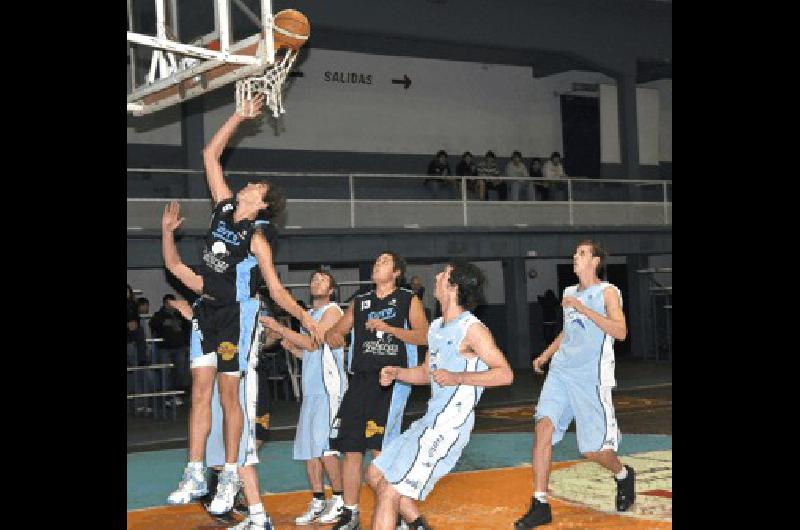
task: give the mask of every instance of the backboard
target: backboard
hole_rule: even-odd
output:
[[[145,115],[190,99],[241,79],[260,75],[275,62],[272,4],[271,0],[254,0],[259,4],[253,9],[243,0],[193,0],[186,7],[196,19],[202,11],[196,8],[202,2],[213,3],[213,31],[194,38],[189,42],[180,42],[178,0],[127,0],[129,30],[127,34],[130,77],[127,99],[127,110],[135,116]],[[145,9],[155,7],[155,36],[137,32],[136,23],[142,20],[141,9],[146,2]],[[235,39],[235,20],[244,21],[243,25],[252,33],[240,39]],[[145,76],[139,67],[149,58],[149,68]],[[239,12],[233,13],[232,8]]]

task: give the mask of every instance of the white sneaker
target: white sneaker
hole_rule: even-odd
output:
[[[208,491],[204,470],[196,470],[192,469],[187,466],[184,471],[183,477],[179,484],[177,489],[169,495],[167,500],[168,504],[186,504],[199,497],[206,495]]]
[[[325,500],[323,499],[312,498],[309,504],[307,511],[301,515],[295,518],[295,523],[299,525],[307,525],[315,521],[322,513],[326,511],[327,504]]]
[[[231,528],[234,530],[274,530],[269,517],[267,517],[266,522],[262,524],[254,522],[248,515],[242,522]]]
[[[240,484],[237,472],[223,470],[219,475],[219,479],[215,496],[211,503],[207,506],[207,511],[214,515],[219,515],[227,513],[231,511],[233,507],[236,495],[240,488]]]
[[[396,527],[396,530],[408,530],[409,528],[407,524],[404,520],[401,519],[400,525]]]
[[[337,522],[344,508],[343,498],[335,494],[331,499],[327,501],[325,510],[319,515],[318,520],[319,524],[331,524]]]

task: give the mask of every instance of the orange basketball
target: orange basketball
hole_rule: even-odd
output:
[[[305,44],[310,33],[310,25],[306,16],[297,10],[291,9],[286,9],[277,13],[274,18],[274,22],[273,35],[276,49],[287,47],[295,50],[301,47]]]

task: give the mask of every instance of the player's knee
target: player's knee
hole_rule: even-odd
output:
[[[383,475],[377,467],[372,464],[371,463],[367,470],[366,475],[366,480],[369,485],[377,492]]]
[[[198,384],[194,384],[192,388],[192,406],[205,407],[210,407],[211,400],[212,396],[212,387]]]

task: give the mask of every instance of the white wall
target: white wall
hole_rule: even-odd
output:
[[[659,95],[659,160],[667,162],[672,162],[672,79],[664,79],[641,84],[640,86],[656,89]]]
[[[672,162],[672,80],[660,80],[642,84],[636,88],[637,119],[640,165],[657,165],[661,162]],[[615,85],[600,85],[601,139],[601,163],[621,163],[618,110],[617,89]]]

